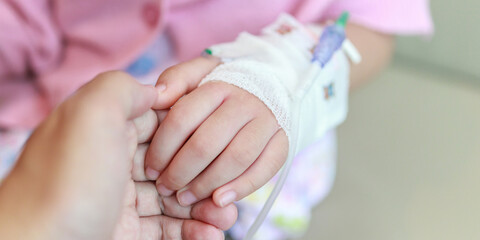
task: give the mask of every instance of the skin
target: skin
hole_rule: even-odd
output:
[[[154,104],[155,109],[166,109],[174,104],[164,120],[160,125],[152,141],[152,146],[147,152],[146,167],[147,179],[156,180],[158,192],[163,196],[170,196],[175,193],[181,205],[186,206],[212,196],[215,203],[219,206],[224,206],[248,196],[262,186],[274,176],[285,162],[288,152],[288,142],[284,131],[278,127],[277,121],[269,109],[256,97],[241,89],[223,82],[211,82],[196,88],[202,78],[210,72],[220,63],[218,59],[210,57],[208,58],[199,58],[171,67],[160,76],[156,86],[161,95]],[[362,63],[351,67],[351,87],[355,88],[363,84],[388,64],[393,48],[393,40],[391,36],[372,31],[359,25],[349,24],[347,28],[347,35],[359,50],[363,58]]]
[[[362,62],[359,64],[351,66],[350,83],[351,89],[356,89],[371,80],[389,64],[394,50],[394,37],[391,35],[380,33],[355,24],[348,24],[346,29],[348,38],[352,41],[362,56]]]
[[[144,166],[145,153],[160,121],[165,117],[165,113],[150,111],[158,95],[154,88],[141,85],[128,75],[120,72],[108,72],[100,75],[61,105],[35,130],[12,172],[0,187],[0,238],[7,239],[224,239],[222,231],[231,227],[236,219],[237,213],[234,204],[223,208],[217,207],[210,198],[188,207],[181,207],[175,197],[160,197],[153,182],[145,181]]]
[[[158,98],[153,90],[134,84],[131,78],[121,73],[111,73],[103,74],[58,108],[32,135],[16,167],[0,188],[0,234],[7,239],[88,239],[121,238],[149,239],[154,238],[223,239],[220,229],[227,229],[235,222],[236,208],[228,202],[240,199],[256,190],[270,179],[284,163],[288,145],[283,131],[279,129],[270,111],[255,97],[233,86],[219,82],[215,82],[196,88],[201,79],[220,63],[215,59],[199,58],[170,68],[159,79],[157,84]],[[392,37],[374,32],[356,25],[348,25],[347,34],[363,55],[363,62],[352,67],[351,78],[352,88],[361,85],[382,69],[387,63],[393,47]],[[199,202],[190,207],[184,202],[180,205],[175,196],[161,197],[156,194],[157,189],[152,182],[144,182],[148,178],[163,184],[174,191],[186,188],[192,192]],[[148,110],[152,105],[159,109],[166,109],[175,104],[152,139],[153,149],[149,144],[159,121],[165,117],[165,112],[156,113]],[[155,172],[146,178],[143,170],[145,154],[147,154],[147,166]],[[223,194],[231,191],[235,192],[226,201],[222,199]],[[207,136],[220,131],[221,136]],[[163,132],[159,129],[172,129],[176,131]],[[221,126],[222,122],[235,123]],[[183,190],[177,193],[180,200]],[[205,101],[211,101],[206,104],[198,104]],[[238,115],[246,117],[238,120]]]

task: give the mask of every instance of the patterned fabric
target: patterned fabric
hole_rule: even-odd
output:
[[[334,182],[336,165],[336,135],[335,131],[329,131],[325,137],[300,153],[294,160],[288,177],[282,190],[265,221],[253,239],[266,240],[278,240],[299,237],[304,234],[308,227],[310,221],[312,208],[327,196]],[[239,216],[236,224],[228,232],[233,239],[242,239],[262,208],[271,191],[273,190],[277,176],[263,187],[244,199],[236,203],[239,210]]]

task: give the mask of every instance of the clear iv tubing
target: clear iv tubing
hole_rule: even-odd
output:
[[[335,24],[332,25],[325,28],[313,55],[312,66],[307,73],[305,79],[309,79],[309,80],[299,85],[300,86],[295,92],[293,108],[295,111],[293,114],[292,129],[298,129],[300,117],[301,105],[304,99],[316,78],[315,77],[330,60],[336,51],[340,49],[345,39],[345,34],[344,29],[349,16],[345,11]],[[259,214],[245,236],[243,240],[251,240],[265,219],[272,207],[276,199],[280,193],[286,180],[297,151],[298,145],[294,146],[289,146],[289,150],[287,160],[273,189],[270,195]],[[297,143],[298,131],[294,131],[290,139],[290,143]]]
[[[259,228],[262,224],[273,205],[274,202],[278,196],[282,189],[287,177],[293,161],[295,155],[294,155],[297,150],[297,146],[290,146],[288,154],[287,160],[283,168],[276,184],[269,197],[265,203],[261,211],[255,220],[255,221],[249,229],[244,239],[247,240],[251,240]],[[303,98],[298,99],[294,105],[295,107],[295,111],[294,118],[292,123],[298,126],[299,120],[300,107],[303,100]],[[298,134],[297,130],[291,137],[292,142],[297,142]],[[291,129],[297,129],[293,128]]]
[[[295,146],[289,146],[289,150],[287,160],[279,176],[278,180],[263,207],[261,211],[248,231],[243,240],[252,240],[254,235],[262,224],[273,205],[274,202],[280,193],[286,180],[296,153],[298,149],[298,144]],[[292,129],[298,129],[300,118],[301,106],[305,96],[308,91],[316,78],[315,77],[321,69],[318,65],[311,67],[306,76],[305,79],[311,79],[304,84],[303,83],[303,87],[297,90],[294,100],[293,109],[295,109],[293,116],[292,123]],[[297,143],[298,135],[298,131],[294,131],[291,136],[290,143]]]

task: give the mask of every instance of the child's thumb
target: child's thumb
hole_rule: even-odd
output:
[[[166,109],[171,107],[177,100],[197,87],[201,80],[215,68],[221,61],[217,58],[207,58],[201,57],[170,67],[161,74],[156,84],[156,88],[159,94],[158,98],[153,107],[155,109]]]

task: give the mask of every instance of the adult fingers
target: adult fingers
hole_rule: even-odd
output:
[[[147,181],[145,174],[145,159],[146,153],[150,144],[148,143],[152,138],[158,127],[159,122],[163,121],[168,111],[164,110],[155,111],[153,110],[149,110],[144,114],[133,121],[137,139],[135,140],[139,143],[135,151],[133,159],[132,178],[135,181]]]
[[[136,149],[133,159],[132,175],[132,179],[135,181],[146,181],[148,180],[145,175],[145,171],[144,164],[146,153],[148,149],[149,145],[148,143],[143,143],[145,144],[139,144]]]
[[[177,219],[165,216],[152,216],[148,217],[144,217],[140,218],[140,240],[163,239],[174,239],[197,240],[209,239],[214,240],[223,240],[224,238],[223,232],[211,225],[195,220],[185,220]]]
[[[231,227],[235,223],[237,216],[237,208],[232,204],[222,208],[216,206],[211,198],[199,202],[192,206],[186,207],[180,205],[175,196],[167,197],[163,197],[159,196],[153,183],[149,182],[136,182],[135,187],[137,196],[136,203],[137,211],[140,217],[143,217],[159,215],[163,215],[179,219],[195,219],[212,225],[219,229],[226,230]]]
[[[137,135],[137,142],[140,143],[144,143],[149,142],[152,138],[158,127],[159,121],[157,114],[154,110],[149,110],[143,114],[139,117],[135,118],[133,121]]]
[[[119,71],[113,71],[100,74],[93,80],[80,89],[72,98],[67,101],[72,102],[81,97],[83,101],[78,101],[78,106],[88,109],[95,109],[107,112],[113,112],[119,110],[120,112],[126,120],[130,120],[140,116],[152,107],[157,97],[157,91],[152,87],[139,84],[134,78],[127,74]]]

